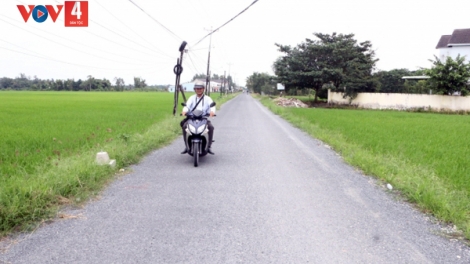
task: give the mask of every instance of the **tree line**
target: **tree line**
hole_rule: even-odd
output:
[[[134,84],[126,84],[124,80],[118,77],[114,78],[114,84],[110,80],[95,78],[89,74],[85,80],[79,79],[78,80],[72,79],[60,80],[62,79],[40,79],[35,76],[32,78],[23,73],[21,73],[17,78],[10,78],[6,77],[0,78],[0,90],[22,90],[45,91],[122,91],[139,89],[160,90],[167,90],[167,85],[159,85],[149,86],[144,79],[138,77],[134,77]]]
[[[428,93],[450,95],[454,94],[467,95],[469,91],[468,83],[470,78],[470,62],[466,63],[464,57],[458,56],[455,60],[449,57],[442,63],[436,56],[434,60],[430,60],[433,64],[433,68],[414,71],[406,69],[396,69],[388,71],[376,71],[376,64],[378,60],[372,47],[372,43],[368,41],[358,43],[354,38],[354,34],[330,34],[314,33],[315,39],[308,39],[294,47],[287,45],[275,44],[283,55],[273,63],[273,69],[275,76],[256,72],[247,78],[247,87],[255,93],[266,93],[271,94],[276,93],[276,83],[282,83],[285,87],[285,93],[293,95],[297,93],[313,90],[315,94],[315,102],[318,97],[326,98],[328,89],[344,93],[344,97],[355,98],[359,92],[403,93]],[[429,79],[419,80],[403,80],[403,76],[421,76],[426,75]]]

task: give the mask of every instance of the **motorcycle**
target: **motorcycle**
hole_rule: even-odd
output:
[[[193,156],[194,160],[194,166],[198,168],[199,162],[199,158],[204,156],[208,154],[208,143],[209,137],[207,124],[207,120],[210,115],[203,115],[203,112],[201,110],[197,110],[191,111],[191,110],[186,113],[187,121],[185,126],[186,136],[186,147],[189,155]],[[217,104],[214,102],[209,106],[212,107]],[[182,102],[182,106],[186,106],[186,104]]]

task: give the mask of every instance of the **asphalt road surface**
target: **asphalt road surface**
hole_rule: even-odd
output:
[[[213,150],[216,155],[203,157],[198,168],[194,167],[192,157],[180,154],[184,146],[181,136],[171,145],[151,153],[139,164],[130,168],[131,172],[112,183],[97,200],[89,203],[82,209],[66,211],[67,217],[46,225],[32,233],[1,243],[0,263],[265,263],[470,263],[470,249],[457,240],[445,238],[441,226],[399,199],[371,178],[362,174],[342,161],[338,155],[321,142],[308,136],[269,111],[251,96],[242,94],[224,105],[213,120],[215,131]]]

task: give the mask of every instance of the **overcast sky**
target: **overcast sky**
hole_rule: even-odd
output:
[[[260,0],[211,36],[203,39],[211,29],[218,28],[252,4],[254,0],[89,0],[89,27],[64,27],[65,12],[64,8],[55,23],[49,18],[43,23],[36,23],[31,16],[26,24],[16,5],[63,5],[65,1],[47,0],[0,0],[0,77],[17,77],[21,73],[43,79],[86,79],[88,75],[98,78],[105,78],[114,82],[115,77],[123,78],[127,84],[133,84],[133,77],[142,77],[149,84],[175,84],[173,69],[180,54],[178,50],[183,41],[188,42],[188,51],[183,58],[182,82],[189,82],[196,73],[207,73],[208,50],[211,45],[210,69],[212,74],[231,74],[238,84],[245,85],[245,79],[254,72],[273,74],[272,64],[280,55],[274,43],[294,46],[313,36],[314,32],[330,34],[334,32],[345,34],[353,33],[358,42],[370,40],[376,52],[377,70],[388,70],[402,68],[414,70],[431,65],[429,61],[438,52],[435,48],[441,35],[452,34],[454,29],[470,28],[470,2],[466,0],[449,0],[445,1],[403,0],[386,1],[368,0]]]

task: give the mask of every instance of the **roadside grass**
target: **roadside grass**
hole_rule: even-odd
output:
[[[0,118],[2,125],[0,129],[0,192],[0,235],[5,235],[13,231],[20,231],[29,229],[41,222],[54,216],[61,206],[83,203],[95,195],[115,176],[119,169],[136,163],[147,153],[170,143],[182,133],[179,124],[181,117],[172,117],[173,101],[173,93],[134,93],[32,92],[0,92]],[[116,159],[117,163],[116,167],[95,165],[95,156],[98,151],[107,151],[111,159]],[[214,98],[219,107],[233,97]]]
[[[383,181],[391,184],[397,189],[410,201],[414,203],[425,212],[432,214],[442,221],[455,224],[464,234],[470,240],[470,164],[468,160],[470,153],[470,141],[467,140],[470,129],[470,116],[454,115],[446,115],[431,113],[416,113],[393,111],[355,110],[311,108],[307,109],[297,108],[285,108],[275,105],[268,97],[263,97],[259,100],[276,114],[281,116],[296,126],[333,147],[343,158],[347,162],[360,169],[366,174],[375,176]]]

